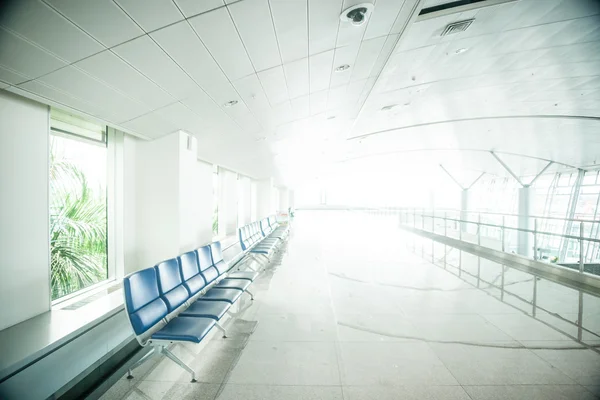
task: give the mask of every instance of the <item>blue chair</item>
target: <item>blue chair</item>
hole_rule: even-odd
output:
[[[252,282],[260,275],[258,272],[250,271],[244,271],[228,272],[230,269],[229,265],[223,259],[221,243],[219,242],[215,242],[210,244],[211,253],[213,264],[220,274],[226,273],[229,278],[250,280]]]
[[[194,302],[191,291],[184,285],[181,262],[182,256],[185,262],[194,262],[187,253],[177,258],[171,259],[160,263],[155,267],[158,273],[159,287],[160,294],[167,304],[169,312],[173,312],[182,307],[179,316],[195,317],[200,318],[210,318],[214,320],[219,321],[232,305],[226,301],[203,302]],[[227,331],[216,321],[215,326],[223,332],[223,337],[227,338]],[[186,265],[186,269],[190,267]],[[194,294],[198,294],[197,290]]]
[[[219,273],[212,263],[212,257],[210,249],[210,246],[205,246],[196,250],[198,257],[198,264],[200,273],[204,278],[207,285],[212,284],[211,289],[206,292],[198,301],[227,301],[233,304],[241,295],[247,289],[246,282],[241,285],[235,285],[235,283],[225,286],[219,287]],[[249,295],[253,298],[252,294]]]
[[[269,243],[263,243],[259,241],[259,234],[254,229],[253,224],[245,226],[238,229],[240,243],[242,250],[253,255],[259,255],[265,257],[269,262],[271,256],[275,250],[275,244]]]
[[[176,306],[181,299],[179,289],[168,296],[169,305],[165,301],[166,297],[160,295],[157,268],[149,268],[134,273],[124,278],[124,292],[126,313],[139,343],[143,346],[151,345],[152,349],[141,359],[129,368],[128,380],[133,378],[132,371],[156,353],[163,354],[191,374],[191,381],[196,382],[194,371],[168,350],[166,346],[171,343],[180,341],[198,343],[202,340],[217,322],[212,318],[178,317],[168,320],[169,312],[169,307]]]

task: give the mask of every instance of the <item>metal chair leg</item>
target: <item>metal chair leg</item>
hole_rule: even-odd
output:
[[[161,353],[162,353],[182,368],[187,371],[191,374],[191,381],[192,383],[197,382],[195,378],[195,372],[187,365],[172,353],[165,347],[163,346],[161,349]]]
[[[246,289],[245,292],[246,293],[249,295],[252,301],[254,300],[254,296],[253,293]]]
[[[222,338],[228,338],[226,329],[217,322],[216,321],[215,326],[216,328],[220,330],[223,334]]]
[[[132,375],[132,371],[139,366],[149,359],[150,357],[154,355],[156,351],[156,347],[152,347],[150,351],[147,353],[139,360],[129,367],[128,372],[127,379],[131,380],[135,377]]]

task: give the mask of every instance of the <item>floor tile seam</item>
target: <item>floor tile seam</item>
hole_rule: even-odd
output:
[[[336,312],[335,305],[333,299],[329,270],[327,266],[329,264],[324,261],[323,266],[325,273],[327,285],[327,291],[329,298],[330,305],[333,317],[333,321],[335,328],[335,335],[338,340],[334,342],[335,344],[335,349],[338,377],[341,386],[344,382],[342,371],[343,371],[342,363],[341,348],[339,338],[339,334],[338,315]],[[341,389],[342,400],[346,400],[345,399],[343,388]]]

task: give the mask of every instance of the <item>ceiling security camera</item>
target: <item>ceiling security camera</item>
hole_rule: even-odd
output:
[[[359,26],[364,24],[367,20],[371,13],[373,9],[373,4],[369,3],[361,3],[353,6],[343,11],[339,18],[343,21],[350,22],[354,26]]]

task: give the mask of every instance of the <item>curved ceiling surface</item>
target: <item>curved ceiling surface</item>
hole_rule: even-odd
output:
[[[559,166],[588,167],[598,164],[600,117],[600,2],[593,0],[487,0],[419,16],[421,9],[453,2],[449,0],[372,0],[375,9],[368,22],[356,28],[339,20],[340,11],[365,0],[231,0],[192,1],[97,0],[92,1],[30,0],[13,2],[0,17],[0,87],[77,113],[89,115],[149,140],[183,129],[199,137],[199,157],[256,177],[276,176],[280,183],[291,184],[333,169],[340,171],[355,160],[390,157],[403,168],[443,165],[475,175],[481,171],[505,176],[506,172],[489,152],[494,151],[520,176],[537,174],[551,159]],[[441,36],[448,23],[474,20],[464,32]],[[348,64],[348,69],[336,71],[337,67]]]

